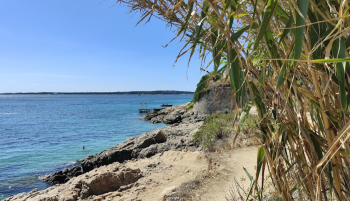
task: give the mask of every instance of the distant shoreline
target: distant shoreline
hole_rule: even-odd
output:
[[[186,91],[163,90],[162,90],[157,90],[159,91],[137,91],[117,92],[26,92],[6,93],[0,93],[0,95],[80,95],[99,94],[104,95],[115,94],[135,95],[150,94],[154,94],[171,95],[190,94],[194,94],[194,92]]]

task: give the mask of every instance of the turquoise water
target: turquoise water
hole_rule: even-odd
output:
[[[66,95],[0,95],[0,195],[0,200],[15,194],[29,191],[35,188],[44,189],[51,185],[39,180],[39,176],[76,165],[75,161],[100,152],[122,142],[126,139],[165,126],[164,124],[153,124],[140,120],[140,115],[137,110],[143,106],[139,103],[149,103],[147,108],[160,108],[161,103],[167,103],[176,105],[188,102],[192,99],[192,95]]]

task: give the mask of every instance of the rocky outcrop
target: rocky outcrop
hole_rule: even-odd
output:
[[[211,83],[208,88],[205,92],[205,94],[200,97],[198,101],[194,103],[193,112],[197,114],[198,115],[208,115],[223,111],[230,111],[231,107],[232,91],[229,83],[225,84],[215,83]],[[235,103],[233,106],[235,107]]]
[[[123,143],[102,152],[93,156],[90,156],[80,161],[83,171],[86,172],[93,170],[95,168],[115,162],[121,162],[135,158],[140,158],[151,157],[157,153],[161,153],[165,151],[172,150],[183,150],[181,149],[193,150],[198,149],[192,141],[192,133],[198,129],[202,124],[201,122],[196,124],[183,124],[176,126],[172,126],[161,129],[158,129],[149,133],[145,133],[141,135],[137,138],[130,138]]]
[[[74,201],[78,200],[85,201],[97,201],[106,200],[125,201],[138,200],[149,201],[165,199],[168,200],[170,196],[184,196],[181,194],[177,194],[181,184],[195,179],[208,169],[208,161],[204,153],[199,151],[192,152],[185,150],[181,151],[169,151],[157,154],[149,158],[128,160],[121,164],[117,162],[111,164],[107,166],[102,166],[82,175],[76,177],[64,184],[56,185],[44,190],[40,191],[36,189],[27,193],[22,193],[6,199],[6,201],[68,201]],[[169,190],[163,190],[170,186],[174,186]]]
[[[42,191],[34,190],[28,193],[24,193],[18,194],[9,198],[5,199],[5,201],[10,201],[14,200],[19,201],[41,200],[60,201],[71,201],[82,200],[93,197],[96,198],[100,195],[107,193],[107,192],[120,191],[127,189],[137,181],[143,176],[140,169],[132,169],[121,164],[118,163],[105,166],[90,172],[83,175],[78,176],[72,179],[64,185],[58,185],[54,186]]]
[[[65,169],[61,171],[55,172],[53,173],[42,177],[41,179],[50,183],[57,184],[64,183],[68,181],[68,180],[72,178],[80,175],[83,174],[82,168],[79,166],[77,166],[70,169]]]
[[[155,112],[151,112],[143,116],[143,119],[151,122],[152,123],[163,123],[167,124],[186,123],[194,123],[202,121],[209,115],[205,114],[201,114],[193,110],[187,111],[187,107],[189,103],[187,103],[182,105],[165,108],[159,111]]]
[[[182,105],[165,108],[155,112],[150,112],[143,116],[143,119],[146,120],[150,121],[152,123],[164,123],[169,124],[180,123],[182,119],[181,116],[185,113],[187,112],[187,107],[188,103]]]

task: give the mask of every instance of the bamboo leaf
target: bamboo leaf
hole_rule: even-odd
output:
[[[279,42],[281,43],[282,40],[287,36],[290,31],[290,29],[294,23],[294,20],[291,14],[290,16],[292,17],[289,17],[289,19],[283,32]]]
[[[260,117],[264,117],[266,113],[265,105],[262,100],[262,98],[257,88],[253,82],[250,82],[250,85],[253,91],[254,101],[257,107],[257,111],[258,110],[260,115],[262,116]]]
[[[235,50],[236,49],[231,49],[231,54],[229,58],[230,70],[229,70],[231,85],[231,89],[236,89],[236,91],[239,90],[240,84],[240,68],[238,58],[238,56]]]
[[[304,36],[304,29],[305,21],[306,15],[308,10],[309,0],[298,0],[297,3],[298,8],[303,16],[300,16],[299,12],[297,12],[296,22],[296,26],[299,28],[296,28],[295,37],[294,58],[294,59],[298,60],[300,57],[302,48],[302,44]]]
[[[254,184],[255,184],[255,180],[253,178],[245,168],[243,166],[243,168],[245,172],[249,178],[251,182],[248,193],[246,199],[246,201],[248,200],[250,195],[251,195]]]
[[[277,14],[278,15],[280,20],[286,25],[288,22],[290,18],[291,17],[293,16],[291,14],[289,17],[287,12],[286,12],[277,4],[275,10]]]
[[[238,31],[231,35],[231,42],[234,43],[244,32],[250,28],[250,25],[247,26],[243,28],[238,30]]]
[[[148,16],[152,13],[152,11],[148,11],[150,12],[145,13],[142,17],[137,23],[135,26],[136,26],[140,23]],[[146,23],[147,23],[147,22],[146,21]]]
[[[182,32],[186,32],[187,27],[189,23],[190,18],[192,15],[193,8],[194,6],[194,2],[191,2],[189,8],[186,18],[184,25],[181,27],[177,35],[179,36]]]
[[[256,49],[264,35],[265,35],[266,30],[269,25],[270,20],[273,14],[275,8],[277,4],[278,0],[269,0],[264,10],[263,18],[261,23],[259,32],[254,44],[254,49]]]
[[[320,130],[323,131],[325,130],[324,127],[323,123],[320,116],[319,112],[317,112],[317,116],[318,124]]]
[[[262,146],[261,145],[258,149],[257,165],[256,176],[256,180],[258,180],[262,165],[264,160],[264,156],[265,154],[264,150]]]
[[[308,9],[308,16],[311,22],[312,23],[314,24],[312,26],[309,30],[309,34],[311,43],[311,47],[317,47],[317,43],[319,42],[321,33],[322,33],[322,26],[320,26],[318,21],[311,9]],[[314,50],[312,55],[313,57],[313,59],[320,59],[321,57],[321,47],[319,47],[315,50]],[[318,69],[320,68],[319,64],[315,64],[316,69]]]
[[[251,108],[253,104],[253,101],[250,99],[244,109],[240,117],[239,124],[239,131],[241,130],[245,121],[247,115],[248,115]]]
[[[261,70],[258,80],[259,86],[261,89],[262,90],[264,90],[265,82],[265,76],[266,70],[265,72],[265,68],[264,66]]]
[[[341,154],[347,157],[350,157],[350,154],[348,153],[343,149],[342,150],[341,148],[340,153],[343,153]]]
[[[333,170],[331,162],[328,163],[329,172],[328,172],[330,180],[330,185],[332,189],[334,184]]]
[[[286,62],[283,66],[283,67],[280,74],[278,78],[277,84],[277,88],[279,87],[284,83],[286,75]]]
[[[336,65],[336,69],[339,86],[339,88],[341,103],[343,109],[346,109],[347,105],[347,99],[345,91],[345,71],[346,63],[344,62],[340,63],[337,63]],[[333,53],[336,58],[345,58],[345,48],[346,50],[345,44],[345,40],[342,36],[342,38],[338,39],[333,43],[332,48]]]
[[[308,130],[309,132],[310,134],[311,132],[310,137],[311,139],[317,154],[319,160],[321,160],[323,156],[322,149],[319,143],[319,142],[315,136],[318,134],[316,134],[310,130]]]

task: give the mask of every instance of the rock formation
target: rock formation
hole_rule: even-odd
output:
[[[224,111],[230,111],[231,107],[232,91],[230,86],[229,83],[225,84],[211,83],[205,92],[204,91],[205,94],[201,96],[200,97],[198,101],[194,103],[193,112],[198,115],[208,115],[213,114],[217,112]]]
[[[9,198],[4,200],[10,201],[13,200],[20,200],[27,201],[31,200],[64,201],[62,200],[68,201],[83,200],[89,197],[93,196],[95,197],[99,195],[118,190],[130,188],[128,185],[132,184],[142,177],[140,169],[133,169],[126,167],[121,164],[117,163],[108,166],[104,166],[100,168],[90,172],[83,175],[78,176],[72,179],[64,185],[60,185],[54,186],[42,191],[35,189],[28,193],[24,193],[18,194]]]

